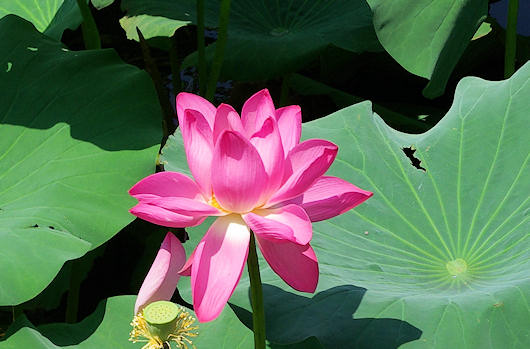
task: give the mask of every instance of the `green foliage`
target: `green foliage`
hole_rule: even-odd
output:
[[[221,77],[246,81],[267,79],[298,70],[318,55],[326,46],[333,44],[354,52],[381,50],[373,29],[371,12],[364,0],[344,0],[336,1],[322,0],[309,2],[304,0],[259,2],[251,0],[233,0],[231,4],[226,51],[221,74]],[[196,1],[148,0],[123,0],[122,5],[128,16],[146,15],[167,17],[179,21],[189,21],[196,24]],[[218,26],[220,1],[206,1],[205,16],[205,26],[214,28]],[[207,59],[211,62],[215,51],[215,43],[206,48]],[[197,58],[195,54],[185,59],[184,66],[196,64]],[[149,38],[153,36],[149,27],[144,27]]]
[[[230,94],[236,104],[248,83],[280,77],[300,105],[321,103],[306,96],[325,95],[339,107],[364,100],[339,88],[367,97],[380,87],[384,93],[372,95],[381,105],[363,102],[303,125],[303,138],[326,138],[339,145],[339,154],[329,172],[375,193],[365,204],[329,221],[314,223],[313,245],[320,263],[320,281],[315,294],[298,293],[285,284],[259,255],[265,304],[267,349],[404,348],[529,348],[530,261],[528,248],[530,173],[528,165],[530,146],[527,129],[530,94],[530,62],[508,80],[496,82],[467,77],[457,86],[452,107],[438,124],[426,132],[430,125],[409,116],[431,114],[431,106],[417,105],[421,113],[385,109],[384,105],[409,105],[411,100],[393,101],[414,94],[418,81],[392,62],[387,54],[356,54],[384,49],[407,71],[430,80],[423,93],[429,98],[440,96],[469,42],[480,37],[481,51],[467,50],[466,57],[481,56],[504,44],[498,25],[485,23],[487,0],[353,0],[275,1],[231,0],[227,47],[220,77],[237,80]],[[0,306],[5,306],[0,325],[0,349],[140,348],[145,344],[128,342],[135,296],[119,296],[103,300],[92,314],[77,324],[54,323],[34,326],[22,311],[38,324],[63,316],[64,294],[88,274],[90,285],[104,285],[96,295],[84,289],[85,309],[93,306],[111,290],[127,293],[138,288],[167,229],[147,224],[125,230],[119,235],[133,244],[104,244],[135,218],[127,210],[136,202],[126,192],[134,183],[153,172],[161,135],[161,110],[148,74],[124,63],[113,50],[70,51],[59,41],[66,29],[76,29],[83,20],[76,0],[0,0],[0,261]],[[138,40],[136,26],[146,37],[165,41],[183,26],[196,23],[196,0],[121,0],[126,16],[119,20],[129,39]],[[248,275],[246,269],[229,303],[215,321],[200,325],[199,336],[192,341],[199,348],[253,348],[253,338]],[[190,174],[179,131],[167,141],[160,159],[166,170]],[[190,240],[184,245],[189,256],[215,218],[209,218],[201,226],[188,229]],[[213,29],[218,26],[220,1],[205,1],[205,26]],[[388,74],[410,85],[410,95],[380,84],[377,76]],[[173,41],[173,65],[192,50],[189,43]],[[178,290],[186,302],[192,302],[189,278],[182,277]],[[526,62],[530,45],[518,36],[517,61]],[[481,67],[477,57],[459,66],[455,74]],[[82,0],[101,10],[115,0]],[[11,320],[11,304],[17,318],[4,336],[6,315]],[[115,266],[106,264],[125,249],[129,254]],[[81,38],[65,35],[65,44],[76,48]],[[106,45],[115,39],[112,30],[102,26]],[[126,58],[136,63],[139,59],[117,44]],[[211,66],[216,43],[205,49]],[[184,66],[196,64],[195,52],[185,59]],[[443,108],[445,97],[432,103],[432,110]],[[124,270],[113,286],[104,282]],[[425,133],[407,135],[393,128]],[[101,19],[114,11],[94,12]],[[268,81],[272,92],[278,87],[275,81]],[[98,256],[102,257],[94,269],[91,262]],[[495,77],[495,67],[485,72]],[[303,106],[307,116],[315,111]],[[309,65],[320,56],[320,65]],[[161,54],[161,67],[168,67]]]
[[[63,49],[60,43],[52,40],[37,32],[30,23],[15,16],[8,16],[0,20],[0,88],[0,238],[4,247],[0,256],[0,305],[16,305],[33,298],[49,284],[66,260],[78,258],[106,241],[135,218],[126,211],[135,203],[127,193],[128,189],[141,178],[153,172],[160,136],[160,111],[152,85],[146,73],[123,63],[112,50],[73,52]]]
[[[370,103],[361,103],[304,125],[304,138],[325,138],[339,145],[339,154],[328,174],[341,177],[375,193],[372,198],[353,210],[328,221],[315,223],[312,244],[320,261],[320,280],[316,296],[294,292],[271,271],[264,260],[260,260],[265,291],[268,332],[267,340],[285,345],[314,335],[325,348],[339,348],[346,342],[353,343],[355,348],[394,348],[403,343],[402,348],[527,348],[530,344],[527,329],[530,318],[526,295],[530,293],[528,247],[528,193],[530,189],[528,160],[530,144],[526,130],[530,84],[530,64],[526,63],[509,81],[490,82],[475,78],[465,78],[458,86],[452,108],[434,128],[420,135],[404,134],[389,127],[372,111]],[[188,172],[180,134],[169,138],[162,157],[166,170]],[[240,308],[238,315],[242,321],[249,322],[248,277],[245,272],[230,302]],[[188,229],[191,242],[184,245],[189,255],[213,220],[208,220],[200,226]],[[403,151],[404,147],[412,147],[422,169],[414,167]],[[181,280],[180,292],[190,302],[189,283]],[[327,306],[320,306],[318,300],[329,296]]]
[[[84,349],[101,348],[141,348],[138,344],[128,342],[129,333],[131,329],[130,323],[133,316],[135,296],[122,296],[110,298],[100,303],[96,311],[78,324],[50,324],[41,326],[37,329],[24,317],[18,318],[11,330],[19,329],[4,342],[0,342],[0,348],[5,349],[25,348],[40,349],[54,349],[63,347]]]
[[[450,75],[465,49],[487,14],[488,0],[461,0],[457,1],[435,0],[367,0],[373,12],[375,29],[380,42],[390,55],[401,65],[411,73],[424,77],[431,80],[424,91],[425,96],[433,98],[442,95]]]
[[[188,24],[188,21],[184,21],[174,20],[166,17],[145,15],[139,15],[130,17],[126,16],[120,19],[120,25],[125,31],[128,39],[139,41],[136,28],[140,29],[146,40],[154,37],[171,37],[177,29]]]
[[[33,23],[37,30],[55,39],[60,40],[65,29],[75,29],[82,23],[82,17],[77,4],[77,0],[0,0],[0,18],[10,14],[19,16]]]
[[[104,8],[110,5],[115,1],[113,0],[91,0],[91,2],[95,8],[99,10],[100,9]]]
[[[116,349],[141,348],[144,343],[134,344],[128,341],[133,315],[135,296],[120,296],[107,299],[100,304],[93,314],[77,324],[53,324],[43,325],[36,328],[24,317],[20,317],[13,325],[11,330],[18,330],[5,341],[0,343],[0,349],[18,349],[22,348],[41,349],[56,349],[60,348],[79,349]],[[252,332],[240,322],[231,309],[227,307],[221,314],[217,320],[209,323],[199,324],[199,334],[193,341],[197,348],[242,349],[251,349],[253,345],[253,337]]]
[[[300,95],[325,95],[330,97],[338,107],[343,108],[362,101],[362,98],[355,96],[329,86],[321,82],[311,79],[300,74],[295,73],[286,78],[287,83],[291,89]],[[423,121],[411,118],[399,113],[393,111],[379,105],[373,104],[374,111],[381,115],[388,124],[393,127],[405,129],[418,133],[429,129],[430,125]]]

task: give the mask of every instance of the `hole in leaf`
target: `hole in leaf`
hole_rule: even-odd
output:
[[[39,226],[40,225],[36,224],[32,226],[30,227],[32,228],[38,228]]]
[[[413,166],[418,169],[424,171],[426,171],[426,169],[421,166],[421,161],[413,155],[416,151],[413,146],[409,146],[411,147],[406,147],[402,148],[402,149],[405,154],[409,159],[411,162],[412,166]]]
[[[52,229],[56,229],[52,226],[48,226],[48,228],[54,230]]]

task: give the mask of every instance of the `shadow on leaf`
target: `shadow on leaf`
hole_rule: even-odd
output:
[[[286,345],[300,342],[311,343],[311,348],[318,348],[318,341],[323,348],[382,348],[386,349],[397,348],[403,344],[420,338],[422,331],[406,322],[397,319],[381,318],[355,318],[355,312],[359,306],[366,289],[350,285],[337,286],[318,293],[312,298],[297,295],[283,290],[275,286],[264,284],[263,288],[266,319],[267,340],[271,343],[271,348],[296,348],[297,346]],[[248,327],[252,328],[252,314],[244,308],[229,304],[241,321]]]
[[[125,64],[113,50],[68,51],[59,43],[38,32],[30,22],[13,15],[8,15],[0,20],[0,60],[10,62],[13,68],[0,79],[0,88],[3,92],[0,98],[0,120],[2,124],[21,126],[26,129],[13,128],[11,132],[23,132],[27,129],[50,130],[46,133],[31,133],[23,138],[22,145],[28,147],[33,137],[41,137],[39,143],[49,142],[46,146],[59,147],[72,138],[91,143],[106,150],[142,150],[159,144],[161,137],[160,126],[160,110],[151,80],[146,73],[135,67]],[[50,142],[55,137],[59,137],[63,142]],[[8,137],[6,142],[15,141]]]

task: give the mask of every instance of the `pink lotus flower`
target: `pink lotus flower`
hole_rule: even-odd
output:
[[[312,222],[327,219],[345,212],[369,198],[372,194],[336,177],[323,176],[337,155],[338,148],[334,143],[320,139],[311,139],[300,143],[301,129],[301,110],[297,105],[276,109],[267,90],[262,90],[246,100],[240,117],[230,105],[222,104],[217,108],[201,97],[187,93],[177,95],[177,112],[188,162],[194,180],[183,174],[175,172],[162,172],[146,177],[131,188],[130,194],[140,202],[129,211],[133,214],[155,224],[172,227],[187,227],[199,225],[209,216],[218,216],[181,270],[181,275],[191,275],[193,303],[197,318],[202,322],[213,320],[217,317],[232,294],[241,276],[247,256],[251,228],[261,252],[273,270],[294,289],[305,292],[315,292],[318,280],[318,265],[316,256],[310,244],[312,236]]]
[[[165,237],[154,261],[140,289],[135,305],[134,314],[138,314],[144,307],[156,301],[165,300],[170,300],[176,288],[180,276],[178,272],[183,266],[186,260],[185,250],[179,240],[169,231]]]

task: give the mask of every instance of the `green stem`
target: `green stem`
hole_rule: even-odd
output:
[[[218,36],[216,43],[215,52],[211,68],[208,82],[206,92],[206,99],[212,101],[215,93],[217,83],[220,73],[224,58],[224,53],[226,45],[227,39],[227,33],[230,11],[230,0],[222,0],[220,10]]]
[[[203,97],[206,89],[207,74],[206,69],[205,46],[205,22],[204,24],[205,18],[204,10],[205,0],[197,0],[197,37],[198,59],[199,86],[199,94]]]
[[[179,53],[177,39],[175,34],[170,39],[171,43],[170,50],[170,63],[172,78],[173,94],[176,96],[181,90],[180,67],[182,63],[182,60]]]
[[[516,46],[517,32],[516,32],[518,12],[518,0],[509,0],[508,11],[508,15],[506,33],[505,56],[504,74],[505,78],[509,78],[515,71]]]
[[[255,349],[265,349],[265,317],[263,301],[263,294],[258,261],[254,233],[251,233],[247,263],[248,271],[250,279],[251,297],[251,303],[253,311],[252,313],[253,319],[253,325]]]
[[[169,100],[169,92],[165,87],[159,70],[154,59],[152,58],[149,46],[139,28],[136,28],[142,53],[147,71],[151,77],[154,85],[163,114],[162,122],[163,136],[161,144],[161,148],[163,147],[170,134],[174,132],[175,128],[173,121],[174,113]]]
[[[82,33],[85,46],[85,49],[101,49],[101,42],[98,30],[94,19],[88,5],[87,0],[77,0],[77,3],[83,18],[82,27]]]
[[[282,78],[281,91],[280,96],[280,100],[279,105],[282,107],[286,106],[289,96],[289,86],[288,82],[289,80],[289,76],[285,76]]]

